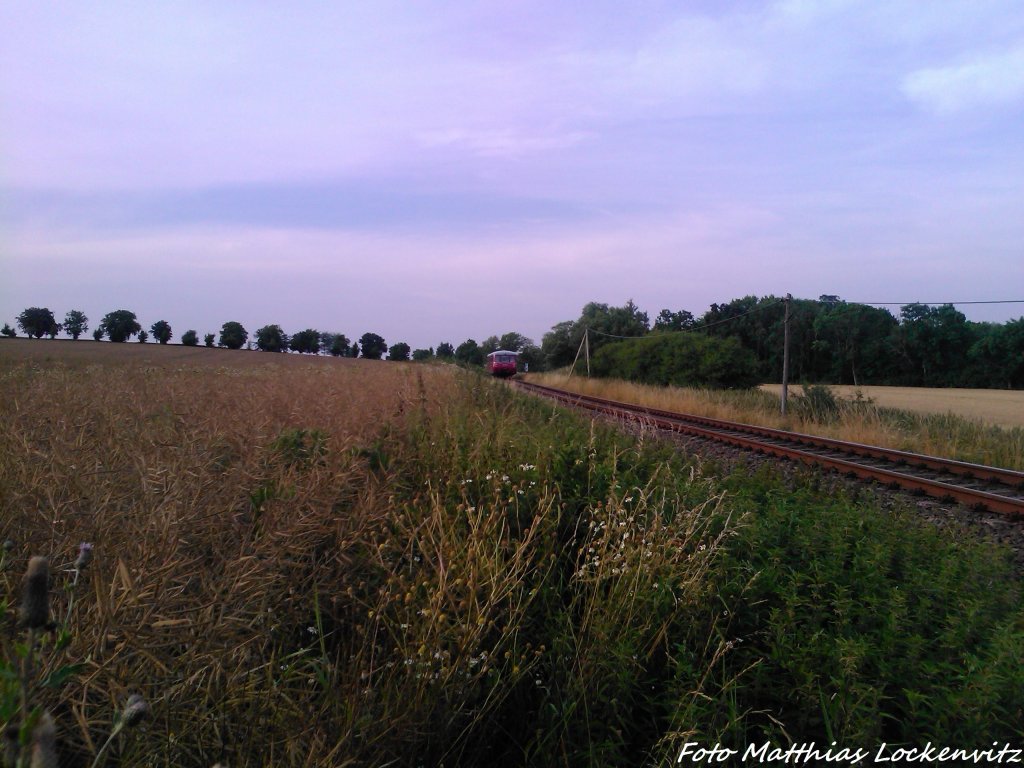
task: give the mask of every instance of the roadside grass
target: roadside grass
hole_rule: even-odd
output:
[[[840,399],[827,387],[818,385],[805,388],[790,386],[790,414],[781,417],[779,396],[761,390],[710,390],[651,386],[617,380],[568,377],[563,373],[530,374],[530,381],[577,392],[679,412],[788,430],[1024,471],[1024,428],[994,426],[977,419],[948,414],[925,414],[878,406],[867,398]]]
[[[794,491],[772,472],[726,475],[656,439],[636,439],[478,376],[449,368],[385,363],[257,367],[8,366],[0,370],[0,538],[9,539],[0,584],[11,608],[29,555],[47,554],[56,574],[66,574],[80,541],[93,543],[94,559],[71,599],[58,589],[53,610],[71,635],[67,648],[40,648],[42,673],[81,664],[60,686],[32,688],[32,698],[53,713],[65,764],[89,764],[129,694],[142,693],[152,706],[152,720],[111,744],[107,765],[668,765],[687,739],[729,744],[939,736],[987,746],[992,739],[1021,734],[1024,648],[1019,585],[1002,554],[848,498],[812,475]],[[5,660],[18,642],[13,610],[6,610],[2,636]]]

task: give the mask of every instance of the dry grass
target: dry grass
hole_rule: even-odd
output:
[[[107,355],[102,365],[88,355],[65,364],[3,364],[0,410],[0,538],[15,542],[8,562],[19,563],[33,553],[47,553],[55,570],[66,573],[82,540],[95,543],[95,555],[68,626],[75,638],[65,657],[87,663],[55,705],[63,741],[91,754],[129,691],[142,692],[153,704],[156,732],[166,764],[203,765],[228,757],[237,745],[254,744],[265,750],[266,763],[302,764],[308,755],[329,755],[341,736],[321,729],[311,699],[320,685],[316,676],[348,660],[316,649],[326,616],[335,622],[354,609],[345,593],[384,529],[381,518],[388,510],[386,489],[367,483],[366,460],[358,450],[371,444],[388,424],[399,424],[412,412],[443,401],[453,381],[439,369],[358,361],[337,361],[183,348],[143,350],[161,365],[138,365],[139,345],[92,345]],[[1,574],[6,594],[17,593],[20,572],[11,568]],[[57,615],[64,614],[63,597],[58,593]]]
[[[958,402],[949,394],[957,390],[921,390],[915,402],[919,405],[932,393],[945,393],[944,410],[932,415],[922,415],[887,407],[886,403],[862,399],[840,400],[838,411],[822,414],[811,408],[801,408],[802,392],[799,386],[790,387],[791,403],[790,413],[784,419],[779,412],[778,395],[764,389],[749,391],[721,391],[652,386],[610,379],[595,379],[554,373],[531,375],[532,381],[583,393],[667,410],[765,426],[979,463],[1024,470],[1024,427],[1003,428],[973,416],[948,413]],[[1022,393],[993,392],[995,401],[1021,402]],[[870,394],[863,387],[865,399]]]
[[[17,594],[23,565],[33,553],[48,555],[55,578],[54,616],[67,617],[72,643],[63,651],[44,650],[40,678],[70,662],[85,664],[61,689],[36,692],[55,717],[67,764],[86,764],[98,752],[128,694],[141,693],[153,706],[148,728],[120,736],[108,756],[108,764],[194,766],[215,764],[322,766],[450,761],[493,754],[492,738],[473,738],[474,729],[506,733],[529,701],[554,723],[541,732],[524,715],[519,738],[539,754],[603,729],[619,742],[630,723],[598,713],[629,692],[671,623],[702,603],[704,579],[724,531],[708,534],[708,521],[719,513],[720,497],[696,482],[697,501],[688,509],[660,485],[618,477],[622,455],[605,456],[593,433],[554,449],[570,425],[552,421],[492,382],[445,367],[132,344],[57,343],[0,343],[0,538],[14,542],[0,573],[1,596]],[[73,592],[65,591],[79,542],[92,542],[95,558]],[[4,658],[11,658],[18,634],[9,612],[2,636]],[[569,478],[580,482],[569,507],[561,495]]]

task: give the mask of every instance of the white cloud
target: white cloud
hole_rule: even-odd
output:
[[[949,114],[969,109],[1007,104],[1024,99],[1024,46],[1005,52],[980,56],[951,66],[920,69],[908,75],[903,82],[902,89],[906,96],[923,107],[941,114]]]

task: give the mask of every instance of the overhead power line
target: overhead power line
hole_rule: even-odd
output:
[[[891,302],[854,301],[841,300],[842,303],[855,304],[861,304],[875,306],[903,306],[911,304],[920,304],[928,306],[945,305],[975,305],[998,304],[1024,304],[1024,300],[999,300],[977,301],[958,301],[924,302],[919,301]]]

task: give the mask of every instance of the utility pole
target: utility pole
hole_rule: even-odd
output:
[[[590,366],[589,339],[589,331],[588,327],[585,331],[586,356],[587,374],[588,379],[591,375]]]
[[[784,326],[784,339],[783,362],[781,397],[781,413],[784,418],[787,414],[788,388],[789,366],[790,344],[790,307],[792,296],[788,292],[784,300],[785,305]]]

